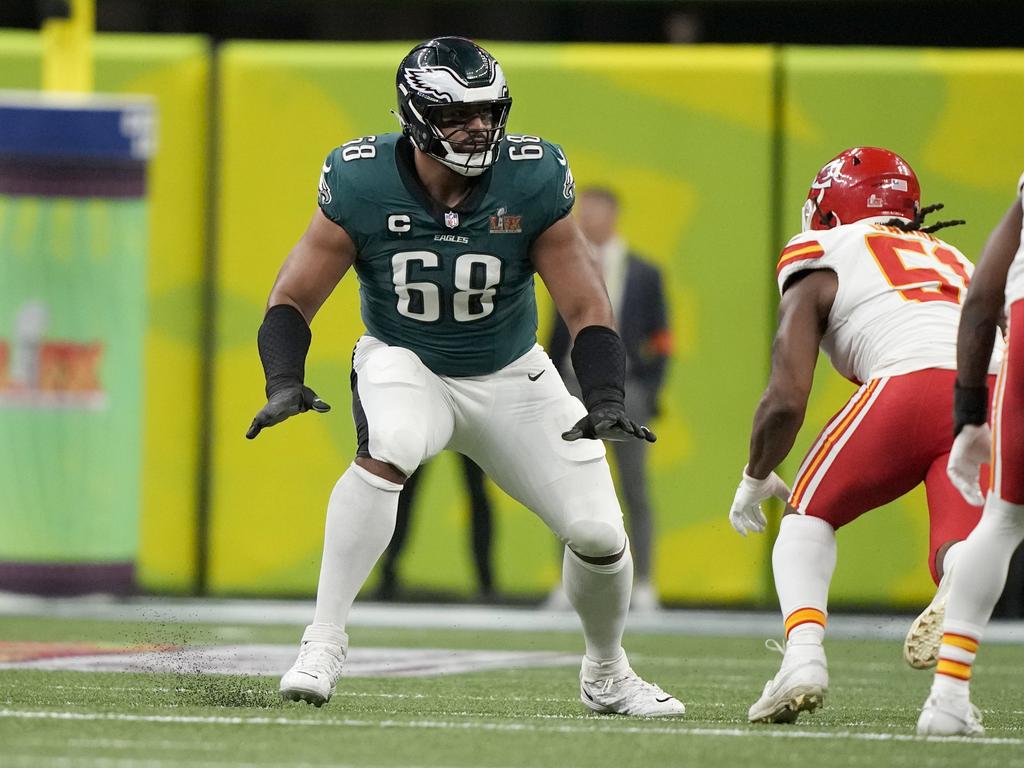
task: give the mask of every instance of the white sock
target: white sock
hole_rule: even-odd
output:
[[[786,645],[819,644],[823,642],[826,624],[828,591],[836,562],[835,532],[831,525],[819,518],[802,515],[790,514],[783,517],[772,555],[775,584],[786,629]]]
[[[351,606],[375,564],[390,542],[395,527],[398,499],[402,486],[377,476],[353,462],[336,484],[329,499],[325,528],[324,548],[318,585],[314,624],[329,624],[344,629]]]
[[[1024,538],[1024,505],[1015,505],[990,495],[979,523],[966,540],[957,545],[957,569],[954,574],[946,609],[946,621],[966,624],[984,628],[1005,585],[1010,560],[1017,547]]]
[[[1024,537],[1024,505],[1013,504],[989,495],[981,520],[968,538],[949,550],[957,549],[956,559],[957,567],[952,576],[943,629],[944,633],[933,688],[937,692],[966,695],[979,642],[996,603],[1005,585],[1010,559]]]
[[[951,621],[947,615],[943,625],[943,636],[941,641],[935,675],[933,680],[932,691],[948,697],[965,699],[969,697],[969,684],[975,658],[983,631],[983,627],[966,623]]]
[[[621,643],[627,617],[633,578],[633,561],[627,544],[621,558],[612,564],[600,565],[586,562],[566,546],[563,561],[563,584],[567,595],[582,623],[588,660],[599,663],[617,660],[624,654]]]

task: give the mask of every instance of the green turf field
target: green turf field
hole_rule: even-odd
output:
[[[575,667],[494,671],[430,678],[354,678],[343,682],[333,700],[322,709],[278,701],[275,678],[172,674],[0,671],[0,767],[75,766],[102,768],[129,766],[441,766],[756,766],[1024,766],[1024,647],[983,645],[976,672],[974,698],[985,714],[986,738],[978,742],[921,740],[912,736],[917,713],[929,686],[931,676],[903,667],[898,643],[870,640],[829,642],[831,693],[825,709],[790,726],[750,726],[744,715],[781,658],[753,639],[634,635],[626,645],[635,669],[684,700],[688,714],[678,720],[640,720],[587,714],[578,701]],[[0,641],[80,641],[136,644],[295,643],[302,628],[197,625],[0,618]],[[580,651],[579,637],[566,633],[386,630],[352,629],[352,645],[387,647]]]

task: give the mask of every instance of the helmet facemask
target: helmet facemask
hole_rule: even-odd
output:
[[[465,176],[478,176],[496,162],[500,142],[505,135],[511,99],[503,98],[486,101],[429,105],[422,108],[423,122],[430,132],[429,142],[419,148],[433,157],[450,169]]]
[[[805,202],[801,211],[801,232],[807,232],[815,228],[814,223],[815,217],[823,226],[837,226],[841,223],[835,215],[822,212],[819,206],[821,201],[824,196],[824,191],[822,189],[816,197],[809,196]],[[835,224],[831,223],[834,218]]]

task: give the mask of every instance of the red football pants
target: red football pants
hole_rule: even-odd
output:
[[[992,409],[993,447],[993,479],[992,488],[999,498],[1014,504],[1024,504],[1024,345],[1024,299],[1011,304],[1009,315],[1010,334],[1007,352],[996,386]]]
[[[930,518],[929,566],[934,580],[938,581],[935,559],[941,545],[966,538],[980,518],[981,508],[968,505],[946,476],[946,466],[953,439],[952,404],[955,370],[928,369],[902,375],[875,379],[862,386],[823,429],[799,469],[788,504],[798,512],[823,519],[837,529],[869,510],[893,501],[924,482]],[[983,469],[983,481],[987,474],[987,467]]]

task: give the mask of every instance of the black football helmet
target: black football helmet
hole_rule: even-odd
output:
[[[489,53],[471,41],[460,37],[438,37],[417,45],[399,64],[396,79],[399,111],[397,115],[404,133],[421,150],[454,171],[466,176],[479,176],[497,161],[499,142],[503,138],[512,101],[501,67]]]

